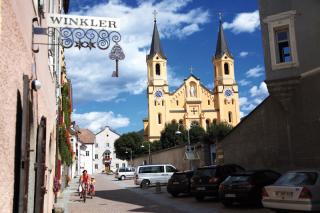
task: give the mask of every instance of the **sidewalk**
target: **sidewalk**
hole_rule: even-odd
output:
[[[69,187],[65,188],[65,189],[60,195],[57,199],[57,203],[54,203],[54,208],[53,206],[54,211],[52,212],[59,213],[69,213],[68,210],[68,203],[70,203],[70,197],[73,193],[77,192],[78,184],[78,180],[79,180],[78,176],[70,180]]]

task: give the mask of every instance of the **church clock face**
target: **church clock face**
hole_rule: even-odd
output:
[[[225,89],[224,94],[226,98],[231,98],[233,94],[233,92],[230,88],[226,88],[228,89]]]
[[[163,91],[161,89],[157,89],[154,94],[156,99],[160,99],[163,98]]]

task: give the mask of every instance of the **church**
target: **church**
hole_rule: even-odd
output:
[[[212,63],[214,67],[214,87],[212,91],[202,84],[199,78],[192,74],[187,77],[179,88],[174,91],[170,92],[167,77],[167,58],[161,45],[156,19],[155,18],[150,53],[146,56],[147,70],[147,76],[148,118],[143,120],[144,126],[144,135],[147,140],[151,141],[160,140],[161,131],[165,128],[165,123],[179,123],[179,125],[183,125],[185,129],[189,129],[194,125],[198,125],[205,129],[212,123],[219,122],[226,122],[233,126],[237,125],[240,121],[240,112],[239,105],[238,86],[235,80],[234,69],[234,59],[228,47],[227,42],[225,38],[221,19],[219,29],[216,50],[212,59]]]

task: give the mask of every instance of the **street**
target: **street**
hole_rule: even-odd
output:
[[[76,182],[71,187],[72,192],[68,204],[68,208],[67,212],[75,213],[76,212],[90,213],[115,212],[169,212],[193,212],[210,213],[214,212],[233,213],[239,212],[260,213],[270,213],[271,211],[265,209],[261,209],[235,206],[237,207],[229,209],[224,208],[221,203],[212,199],[209,199],[203,202],[198,202],[192,197],[182,196],[184,197],[174,198],[166,192],[166,186],[161,187],[161,193],[156,193],[155,187],[150,187],[149,189],[143,190],[133,184],[133,180],[117,181],[114,177],[101,174],[99,174],[93,176],[97,179],[96,188],[96,196],[92,199],[88,198],[85,204],[80,199],[76,190]]]

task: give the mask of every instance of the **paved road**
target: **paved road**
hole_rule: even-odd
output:
[[[75,213],[102,213],[106,212],[111,213],[134,212],[141,212],[164,213],[168,212],[177,213],[220,213],[237,213],[241,212],[256,213],[270,213],[271,211],[260,209],[240,207],[236,207],[229,209],[224,208],[222,204],[216,201],[210,199],[203,202],[198,202],[192,197],[186,197],[174,198],[166,192],[165,187],[162,187],[162,193],[156,193],[154,186],[146,190],[142,190],[134,185],[132,180],[119,181],[114,179],[113,176],[99,175],[95,175],[97,181],[96,190],[96,196],[92,200],[88,199],[86,203],[82,202],[76,192],[73,192],[70,197],[68,212]]]

